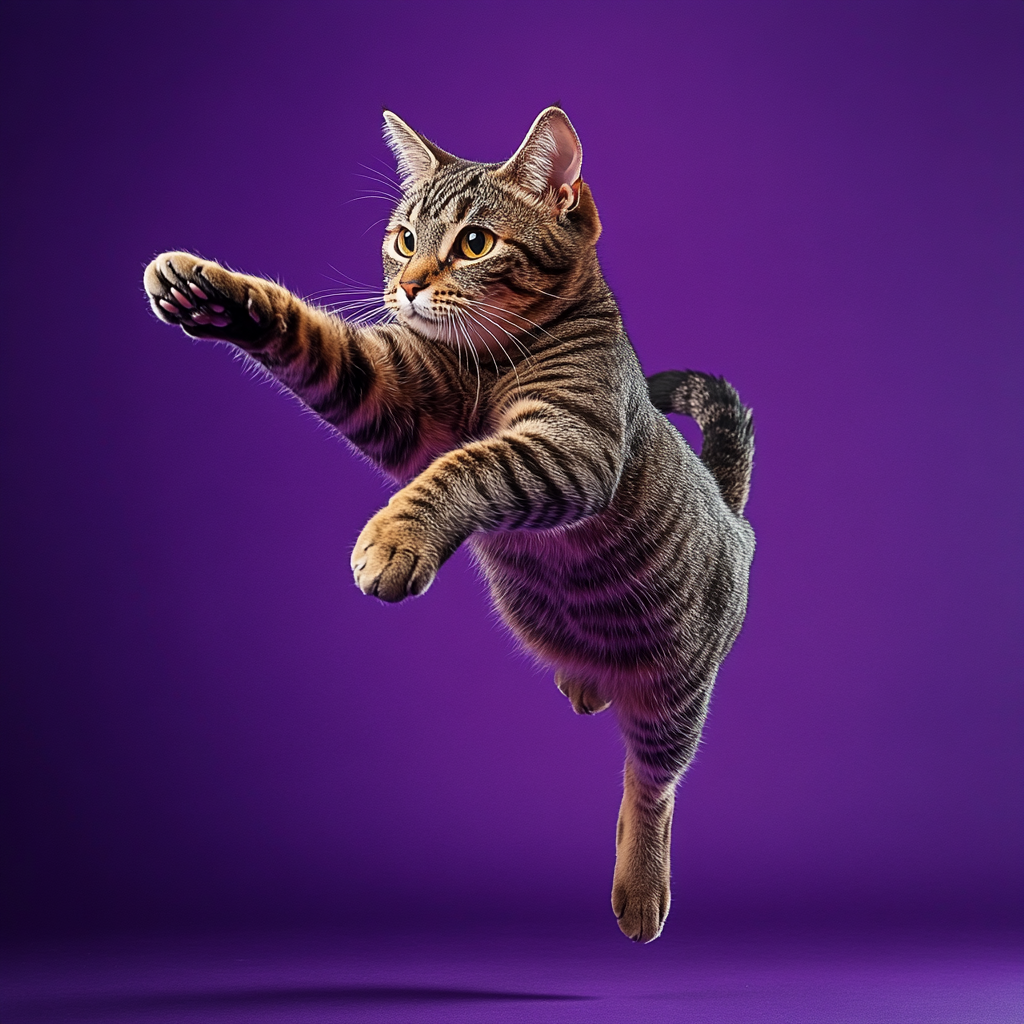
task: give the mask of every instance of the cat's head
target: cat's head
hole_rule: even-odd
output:
[[[581,179],[582,147],[569,119],[558,107],[549,107],[538,116],[519,149],[504,163],[485,164],[459,159],[438,148],[389,111],[385,111],[385,136],[396,157],[404,194],[390,218],[384,241],[385,303],[404,325],[425,336],[498,354],[535,344],[545,324],[580,298],[597,270],[595,246],[601,227],[588,187]]]

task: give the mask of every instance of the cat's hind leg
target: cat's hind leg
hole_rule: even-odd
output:
[[[555,676],[555,681],[558,688],[570,701],[576,714],[583,715],[590,715],[598,713],[608,708],[611,702],[600,695],[595,685],[574,675],[558,670]]]
[[[621,929],[626,936],[638,942],[649,942],[659,936],[669,911],[670,901],[670,843],[676,779],[672,779],[659,785],[644,778],[633,760],[627,757],[624,775],[624,789],[616,833],[616,860],[612,893],[612,907]]]
[[[648,942],[658,937],[668,915],[670,903],[670,842],[676,785],[696,750],[706,710],[709,688],[686,708],[663,715],[653,715],[617,704],[619,722],[627,748],[624,776],[624,788],[616,835],[616,858],[612,894],[612,906],[622,932],[636,942]]]

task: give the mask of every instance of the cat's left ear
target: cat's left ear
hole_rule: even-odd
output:
[[[517,152],[497,171],[497,176],[511,179],[532,194],[550,204],[556,216],[575,207],[578,202],[581,183],[582,145],[569,119],[559,107],[551,106],[540,113]]]
[[[384,113],[384,138],[395,155],[403,188],[407,189],[418,184],[433,174],[441,165],[453,162],[456,158],[442,150],[414,130],[395,114],[385,108]]]

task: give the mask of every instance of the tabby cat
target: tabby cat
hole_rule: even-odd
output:
[[[669,908],[669,846],[675,787],[697,748],[716,672],[742,625],[754,536],[742,513],[748,492],[753,448],[752,416],[726,381],[700,373],[669,371],[645,380],[595,253],[601,226],[589,188],[581,178],[582,146],[566,114],[555,106],[542,111],[516,153],[504,163],[484,164],[455,158],[385,111],[385,134],[402,176],[401,197],[388,224],[383,246],[385,323],[350,323],[297,297],[271,281],[235,273],[184,252],[164,252],[146,268],[144,283],[156,316],[193,336],[229,342],[246,352],[401,486],[358,536],[350,564],[361,591],[392,603],[424,593],[447,558],[467,539],[502,615],[528,650],[555,669],[557,685],[580,715],[614,707],[627,751],[611,903],[621,930],[635,941],[650,941],[660,934]],[[691,415],[704,432],[700,459],[662,413]]]

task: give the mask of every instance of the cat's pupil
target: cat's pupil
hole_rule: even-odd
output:
[[[405,230],[402,237],[403,247],[406,250],[410,252],[414,251],[415,245],[415,238],[413,233],[409,230]]]
[[[474,256],[480,256],[484,250],[486,243],[485,235],[481,232],[477,231],[472,231],[466,237],[466,243],[467,247]]]

